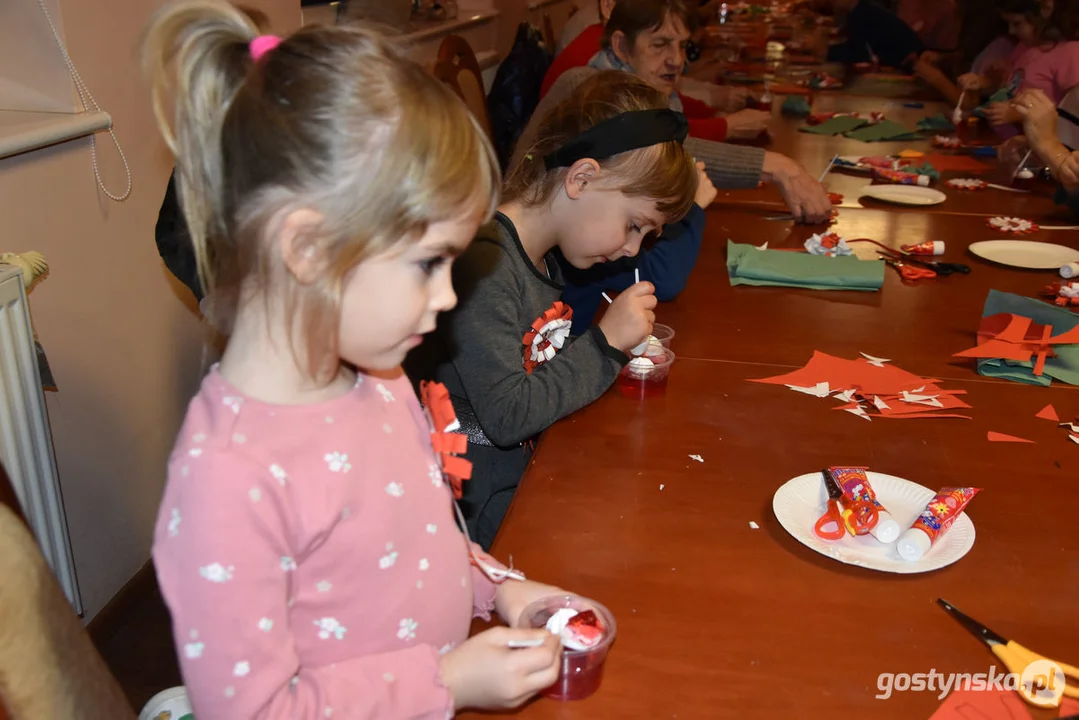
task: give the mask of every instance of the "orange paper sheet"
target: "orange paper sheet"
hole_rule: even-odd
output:
[[[958,690],[949,694],[929,720],[1031,720],[1031,715],[1026,705],[1016,692],[1004,690]]]
[[[1049,404],[1035,415],[1036,418],[1048,420],[1055,422],[1059,422],[1059,417],[1053,405]]]
[[[848,360],[832,356],[817,350],[804,367],[783,375],[768,378],[752,379],[752,382],[782,385],[812,386],[821,382],[828,382],[830,387],[837,391],[857,386],[864,395],[896,396],[903,391],[913,391],[920,387],[925,386],[921,394],[944,394],[919,376],[887,363],[882,367],[874,366],[864,359]]]
[[[1035,442],[1031,440],[992,431],[987,432],[987,441],[994,442],[1028,443],[1033,444]]]

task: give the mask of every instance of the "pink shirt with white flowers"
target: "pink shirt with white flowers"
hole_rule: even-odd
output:
[[[360,375],[352,391],[333,400],[306,406],[268,405],[243,396],[213,369],[192,401],[168,466],[168,483],[155,531],[154,558],[160,584],[172,614],[174,634],[184,677],[198,720],[257,718],[445,718],[453,714],[452,696],[439,679],[439,656],[467,638],[472,616],[489,616],[497,588],[469,563],[467,542],[456,526],[451,496],[431,447],[429,425],[408,379]]]

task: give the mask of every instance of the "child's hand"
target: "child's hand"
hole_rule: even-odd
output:
[[[705,209],[714,202],[718,194],[717,190],[708,176],[705,171],[705,163],[698,161],[695,163],[698,174],[698,186],[695,198],[696,204],[703,209]]]
[[[655,316],[653,310],[658,303],[654,293],[654,286],[648,282],[639,282],[620,294],[606,312],[600,321],[599,326],[610,346],[628,354],[630,350],[638,345],[652,332]]]
[[[965,73],[958,77],[957,82],[960,88],[967,91],[978,92],[987,88],[988,84],[985,78],[975,73]]]
[[[507,580],[499,585],[496,595],[495,604],[496,611],[506,624],[512,627],[518,624],[522,612],[527,606],[536,601],[547,597],[567,595],[566,591],[557,587],[528,580],[522,581]]]
[[[517,707],[541,690],[553,684],[558,678],[561,647],[560,639],[545,629],[518,629],[495,627],[470,638],[440,658],[441,679],[453,696],[455,708],[496,709]],[[516,649],[507,646],[510,641],[543,641],[541,646]]]
[[[986,108],[985,113],[987,120],[994,126],[1001,126],[1019,122],[1022,118],[1009,102],[993,102]]]

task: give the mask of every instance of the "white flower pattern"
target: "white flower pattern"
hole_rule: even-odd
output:
[[[426,527],[426,531],[430,534],[436,534],[437,530],[437,526],[433,523],[429,523]]]
[[[382,397],[385,402],[389,403],[395,401],[395,398],[392,392],[381,383],[376,384],[376,389]]]
[[[442,487],[444,483],[444,476],[440,467],[434,463],[429,464],[429,477],[435,487]]]
[[[199,568],[199,572],[202,577],[211,582],[218,583],[225,583],[232,579],[234,570],[234,566],[224,566],[220,563],[215,562]]]
[[[415,631],[418,625],[416,621],[411,618],[405,618],[400,621],[399,625],[399,629],[397,633],[397,637],[402,640],[409,641],[415,639]]]
[[[390,482],[385,488],[386,493],[397,498],[404,496],[404,486],[397,482]]]
[[[316,586],[316,590],[320,593],[326,593],[332,589],[332,585],[328,580],[324,580],[319,582]]]
[[[223,398],[223,404],[227,407],[231,409],[234,414],[239,414],[243,401],[243,397],[233,396],[227,396]]]
[[[181,522],[181,517],[179,509],[173,507],[168,525],[168,532],[170,537],[175,537],[178,535]]]
[[[237,677],[243,677],[249,674],[250,670],[250,665],[248,661],[242,661],[235,664],[233,672],[233,675]]]
[[[280,465],[274,464],[270,466],[269,471],[273,477],[277,480],[280,485],[285,485],[287,478],[287,474],[283,468]]]
[[[425,571],[429,569],[430,565],[429,561],[425,558],[422,558],[419,562],[419,571]]]
[[[291,572],[296,570],[297,566],[293,558],[288,556],[283,556],[280,560],[280,566],[283,572]]]
[[[348,455],[340,452],[332,452],[325,454],[324,459],[327,464],[330,471],[337,473],[346,473],[352,468],[348,461]]]
[[[252,502],[259,502],[261,499],[261,490],[258,488],[251,488],[248,492],[248,496]]]
[[[263,617],[259,621],[257,626],[260,631],[265,632],[270,632],[273,627],[273,621],[269,618]]]
[[[205,646],[203,642],[194,642],[184,645],[184,651],[185,657],[189,659],[197,659],[201,657]]]
[[[334,637],[338,640],[342,640],[348,629],[339,623],[335,618],[327,617],[313,622],[319,628],[318,637],[324,640]]]

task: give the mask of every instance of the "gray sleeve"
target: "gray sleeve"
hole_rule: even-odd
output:
[[[517,444],[543,431],[559,419],[593,402],[609,388],[628,359],[623,353],[610,347],[597,326],[567,345],[551,360],[537,367],[529,375],[524,368],[524,329],[518,317],[523,289],[513,272],[511,263],[499,246],[479,241],[458,262],[467,277],[462,278],[462,301],[452,314],[450,326],[455,347],[453,362],[468,400],[485,434],[497,446],[505,447]]]
[[[684,142],[685,149],[697,160],[705,163],[707,175],[717,189],[740,189],[756,187],[761,178],[766,151],[760,148],[734,145],[689,137]]]

